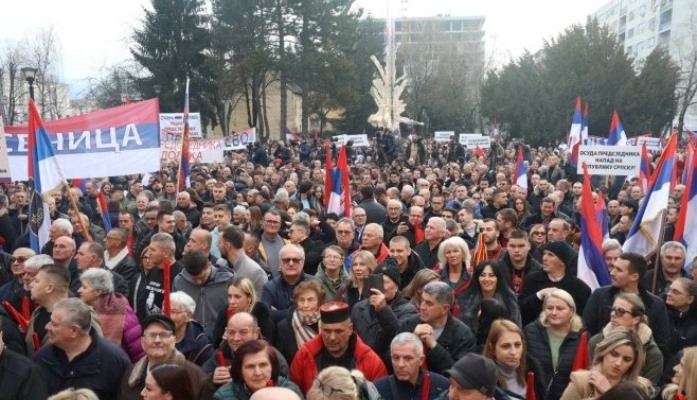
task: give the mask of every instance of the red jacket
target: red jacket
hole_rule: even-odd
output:
[[[314,379],[319,373],[315,358],[323,348],[322,336],[318,335],[299,349],[291,364],[290,373],[292,381],[299,386],[302,392],[306,394],[311,387]],[[380,357],[356,335],[355,351],[354,349],[355,368],[361,371],[369,381],[374,381],[379,378],[387,376],[387,371]]]

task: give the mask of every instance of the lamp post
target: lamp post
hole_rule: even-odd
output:
[[[34,100],[34,86],[33,86],[38,69],[33,67],[25,67],[21,68],[22,75],[23,75],[25,80],[29,83],[29,95],[32,100]]]

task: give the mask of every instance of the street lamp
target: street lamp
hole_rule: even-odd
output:
[[[31,99],[33,100],[34,98],[34,89],[33,85],[35,80],[36,72],[37,74],[38,69],[33,67],[25,67],[21,68],[22,75],[23,75],[25,80],[29,83],[29,94]]]

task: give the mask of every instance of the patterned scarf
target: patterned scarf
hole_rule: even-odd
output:
[[[297,310],[293,312],[292,321],[292,325],[298,347],[299,348],[307,342],[317,336],[317,333],[311,326],[315,324],[319,321],[320,315],[319,310],[315,313],[301,317]]]

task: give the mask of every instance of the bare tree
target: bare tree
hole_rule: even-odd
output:
[[[58,84],[58,74],[60,66],[61,58],[59,50],[59,42],[53,26],[45,29],[39,30],[34,37],[28,41],[30,61],[37,70],[35,81],[36,95],[37,102],[43,118],[53,119],[58,117],[60,113],[60,108],[64,104],[58,104],[57,95],[60,89],[56,87]]]
[[[27,62],[28,56],[25,42],[6,41],[3,45],[0,51],[0,70],[3,72],[0,75],[0,101],[4,102],[5,110],[5,121],[8,125],[12,125],[19,121],[19,114],[24,113],[24,106],[20,105],[21,100],[28,96],[26,87],[22,76],[20,70]]]
[[[677,87],[678,112],[677,121],[677,126],[678,132],[683,132],[685,116],[690,111],[697,115],[697,14],[694,7],[691,7],[690,15],[685,25],[682,37],[678,38],[675,48],[676,52],[675,60],[680,69],[680,77]]]

